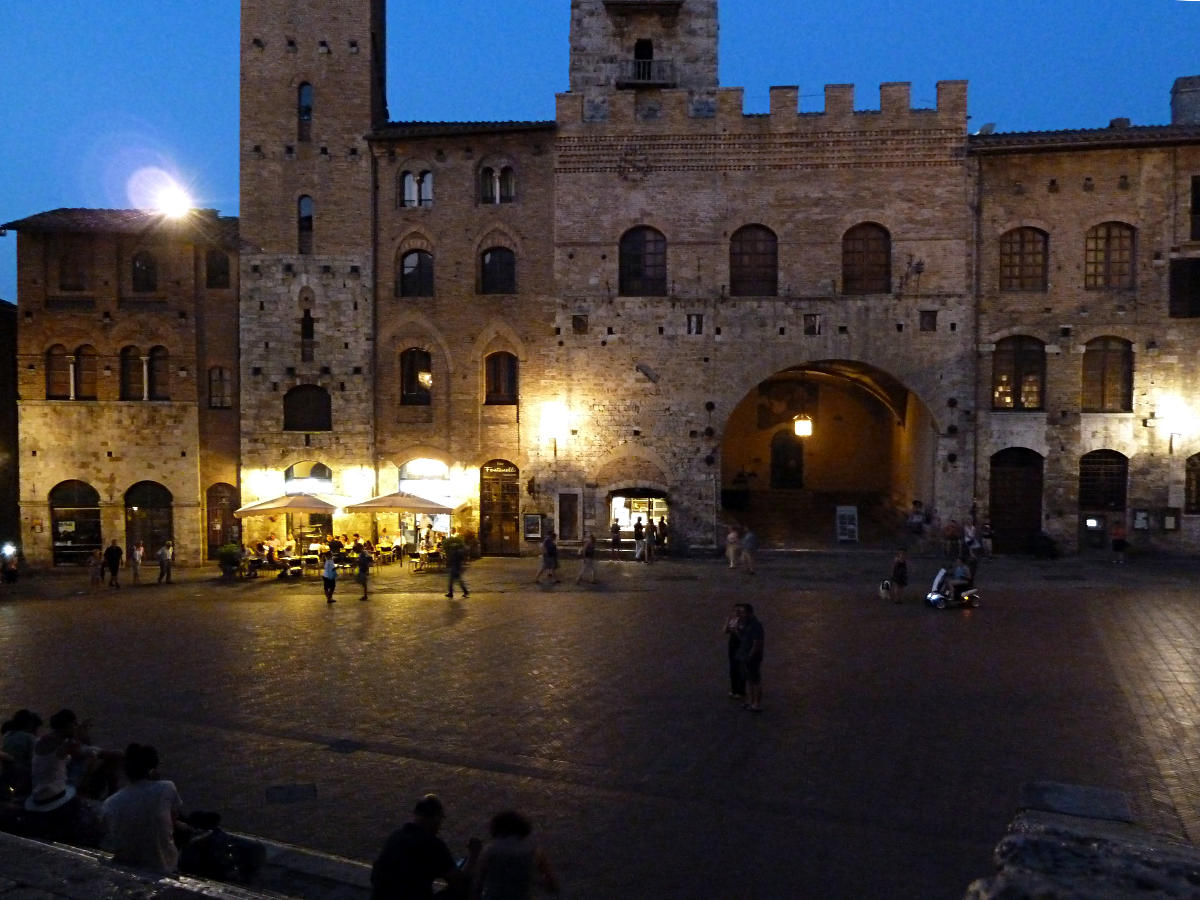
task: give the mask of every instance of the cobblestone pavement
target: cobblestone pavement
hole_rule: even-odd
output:
[[[1141,824],[1164,833],[1200,840],[1200,616],[1194,563],[989,560],[980,571],[985,605],[974,611],[934,611],[917,602],[936,565],[915,559],[907,604],[880,602],[874,588],[889,564],[884,553],[854,552],[765,556],[755,577],[711,560],[601,563],[599,586],[534,586],[535,560],[483,560],[467,569],[471,598],[446,600],[443,577],[383,567],[365,604],[348,581],[329,608],[317,580],[221,583],[211,570],[180,573],[178,584],[86,593],[86,578],[58,573],[24,579],[0,606],[0,709],[30,706],[45,716],[64,704],[93,719],[98,743],[153,742],[190,807],[220,809],[230,828],[368,861],[420,794],[435,789],[449,805],[444,835],[454,848],[483,833],[491,813],[510,805],[530,814],[572,898],[958,898],[972,879],[991,872],[990,852],[1015,812],[1021,783],[1046,779],[1127,790]],[[739,599],[754,602],[766,627],[765,712],[757,717],[727,698],[723,618]]]

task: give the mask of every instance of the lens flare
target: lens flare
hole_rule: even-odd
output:
[[[138,169],[127,181],[127,194],[133,207],[141,209],[154,209],[172,217],[182,216],[192,208],[192,201],[187,192],[172,175],[162,168],[151,166]]]

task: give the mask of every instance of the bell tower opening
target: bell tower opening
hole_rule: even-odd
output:
[[[570,51],[570,92],[582,94],[593,118],[603,118],[606,96],[617,90],[678,89],[689,91],[693,98],[709,95],[718,87],[717,58],[718,20],[716,0],[572,0]]]

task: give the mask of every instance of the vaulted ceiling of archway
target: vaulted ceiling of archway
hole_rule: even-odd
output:
[[[780,372],[770,377],[767,381],[778,381],[796,379],[820,381],[827,380],[852,383],[868,393],[889,409],[902,425],[906,419],[909,391],[897,379],[880,369],[858,362],[842,360],[825,360],[810,363]]]

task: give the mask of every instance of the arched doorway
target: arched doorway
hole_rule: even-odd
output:
[[[148,559],[152,557],[165,542],[173,539],[173,496],[167,488],[155,482],[143,481],[134,485],[125,492],[125,505],[126,541],[129,549],[141,542],[144,546]]]
[[[889,373],[864,363],[848,360],[820,360],[781,370],[758,383],[735,405],[726,422],[721,447],[721,519],[748,525],[766,547],[824,547],[838,540],[838,507],[854,507],[859,541],[891,543],[900,537],[900,525],[916,499],[929,509],[937,504],[935,458],[939,444],[938,427],[923,400]],[[797,422],[807,420],[812,432],[798,436]]]
[[[53,546],[53,565],[85,565],[92,551],[103,547],[99,493],[87,483],[75,480],[61,482],[50,491],[49,499]]]
[[[1042,528],[1042,505],[1044,460],[1041,455],[1027,448],[1013,447],[999,451],[991,457],[990,470],[989,520],[993,530],[993,546],[996,553],[1023,553],[1033,548],[1035,540]]]
[[[207,520],[207,549],[208,559],[216,559],[220,546],[231,543],[240,543],[240,525],[233,513],[240,505],[238,490],[234,486],[226,483],[216,483],[208,488],[206,494]]]
[[[1116,522],[1125,523],[1128,481],[1128,458],[1118,451],[1105,449],[1090,452],[1080,457],[1078,490],[1080,521],[1080,552],[1107,553],[1109,545],[1109,532]]]
[[[776,489],[802,489],[804,485],[804,462],[803,439],[795,434],[794,429],[789,426],[777,431],[771,441],[771,488]]]
[[[480,530],[479,534],[481,554],[493,556],[512,556],[520,554],[520,491],[518,467],[510,462],[496,459],[485,463],[480,470]]]

